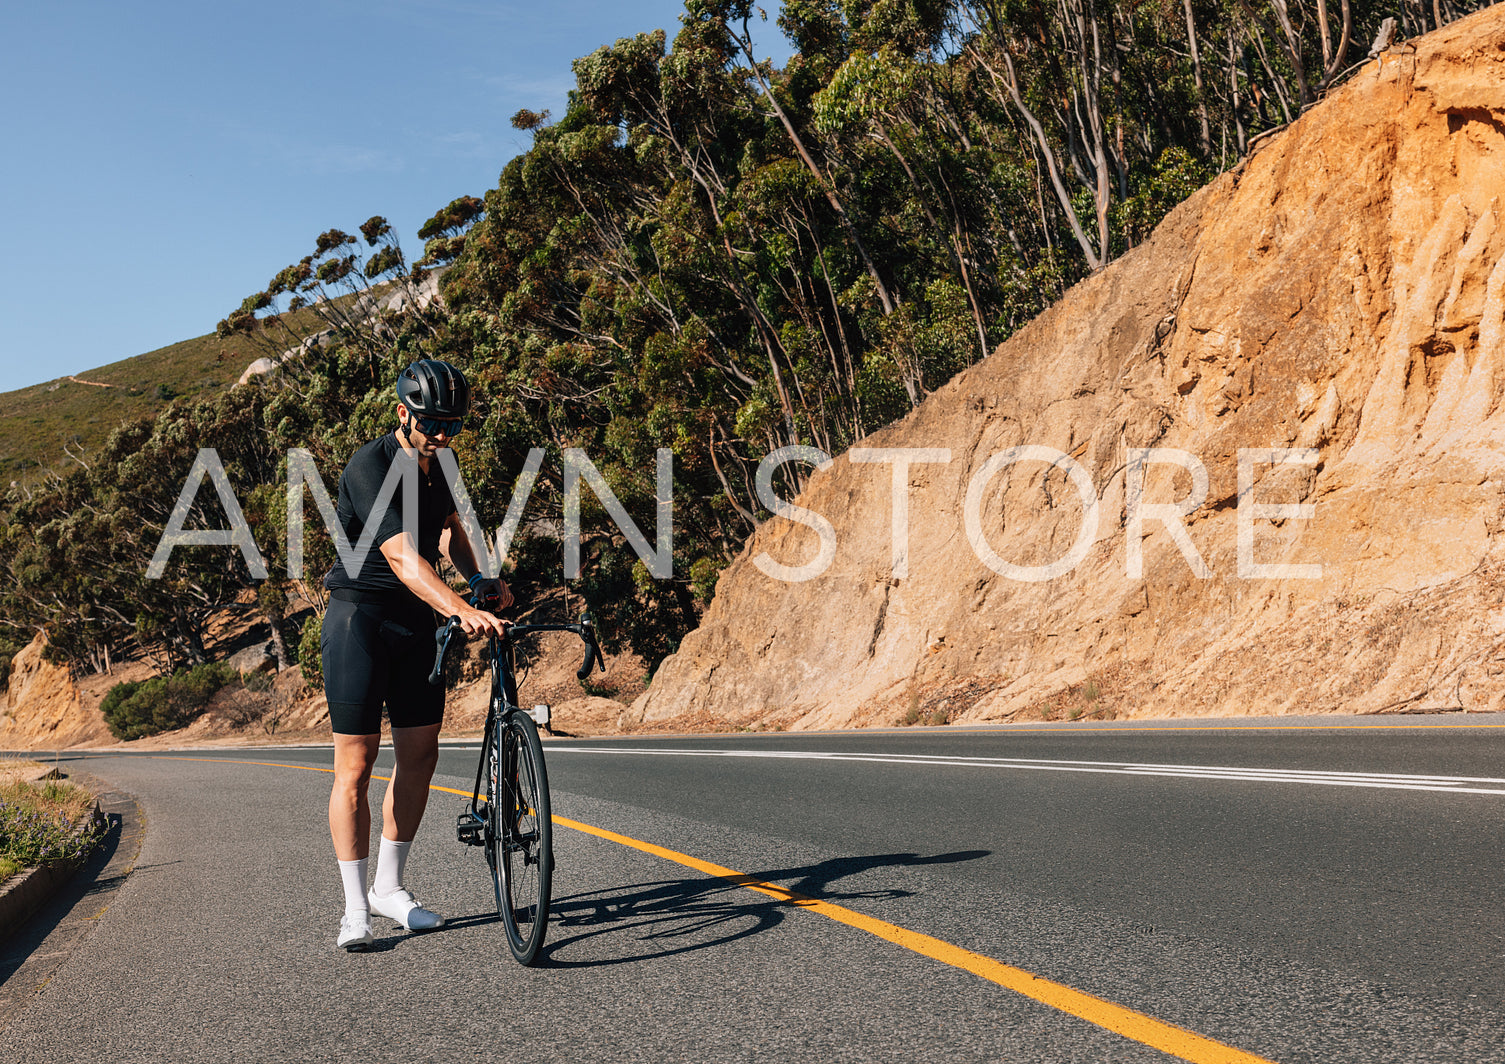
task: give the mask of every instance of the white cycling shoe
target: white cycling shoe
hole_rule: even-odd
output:
[[[396,921],[409,931],[426,931],[444,927],[445,921],[443,917],[419,905],[411,893],[405,889],[400,889],[384,897],[379,896],[372,891],[368,893],[368,902],[372,912]]]
[[[368,914],[347,912],[342,918],[336,946],[349,952],[363,952],[370,948],[374,940]]]

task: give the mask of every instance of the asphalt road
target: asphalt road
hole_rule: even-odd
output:
[[[972,952],[1205,1039],[1184,1053],[1191,1060],[1233,1059],[1219,1045],[1274,1061],[1505,1061],[1505,723],[1443,728],[1167,727],[958,730],[550,742],[547,749],[557,816],[723,867],[825,904],[801,907],[622,842],[563,826],[556,834],[555,915],[543,965],[525,971],[507,955],[480,852],[454,843],[451,825],[463,799],[436,791],[410,864],[409,886],[452,921],[444,931],[414,937],[377,918],[378,950],[349,956],[332,948],[342,902],[325,823],[327,748],[87,757],[76,766],[135,796],[147,825],[135,867],[41,989],[20,1005],[0,1038],[0,1059],[24,1061],[465,1060],[552,1061],[1146,1061],[1175,1059],[1128,1035],[1068,1013],[957,966]],[[447,748],[435,784],[468,791],[475,751]],[[898,943],[842,921],[844,913],[881,920]]]

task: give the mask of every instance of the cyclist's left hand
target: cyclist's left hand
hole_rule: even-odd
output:
[[[511,606],[514,600],[510,590],[504,582],[499,579],[478,576],[469,581],[473,593],[480,608],[494,612]]]

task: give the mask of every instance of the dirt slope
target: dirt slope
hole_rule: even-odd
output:
[[[0,748],[25,749],[60,749],[75,745],[113,741],[95,703],[86,706],[66,667],[45,662],[42,653],[46,639],[39,635],[16,655],[12,663],[4,711],[0,716]]]
[[[816,559],[820,541],[806,524],[775,518],[722,577],[703,624],[662,667],[633,715],[652,723],[697,714],[801,728],[896,722],[922,713],[956,721],[1018,719],[1045,714],[1206,715],[1498,708],[1505,703],[1505,512],[1505,217],[1505,6],[1496,6],[1417,41],[1415,51],[1385,57],[1172,214],[1149,242],[1092,278],[901,422],[863,442],[869,448],[945,448],[950,461],[910,465],[898,498],[908,500],[908,546],[896,576],[892,539],[894,465],[839,458],[814,477],[797,503],[833,522],[837,546],[828,570],[801,584],[773,580],[754,564],[760,553],[791,567]],[[1206,469],[1206,490],[1177,543],[1164,520],[1130,520],[1131,449],[1174,448],[1186,457],[1144,465],[1144,504],[1197,503],[1195,471]],[[1092,486],[1082,495],[1062,463],[1023,461],[987,472],[988,459],[1027,444],[1068,454]],[[1256,449],[1311,449],[1306,462],[1269,465]],[[1043,567],[1062,559],[1065,575],[1023,581],[1008,565]],[[1072,566],[1088,498],[1099,512]],[[1320,566],[1320,575],[1262,570],[1271,565]],[[1130,537],[1141,548],[1142,574],[1131,576]],[[1251,483],[1240,493],[1240,451]]]

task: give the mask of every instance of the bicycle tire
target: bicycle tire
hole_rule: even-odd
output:
[[[545,940],[550,903],[553,860],[551,806],[541,743],[534,722],[523,713],[513,712],[499,719],[494,726],[486,779],[487,803],[486,854],[492,877],[497,910],[514,957],[524,966],[533,964]]]

